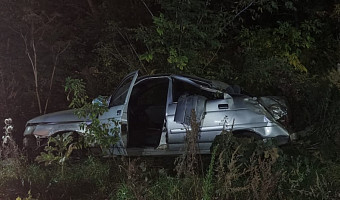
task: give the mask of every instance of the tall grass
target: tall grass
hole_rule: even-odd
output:
[[[18,197],[22,199],[135,199],[141,200],[180,199],[202,199],[206,200],[221,199],[340,199],[340,164],[329,160],[326,162],[303,146],[287,146],[282,149],[270,141],[265,142],[244,138],[236,138],[229,132],[223,132],[219,140],[215,142],[210,159],[207,164],[207,170],[200,165],[201,161],[197,153],[194,141],[198,136],[200,129],[193,127],[188,134],[186,153],[178,158],[175,163],[177,167],[173,167],[173,160],[165,161],[162,165],[159,158],[118,158],[104,159],[90,156],[81,160],[71,160],[65,163],[63,172],[60,171],[60,167],[56,162],[48,166],[28,162],[23,156],[13,157],[3,157],[0,161],[0,199],[14,199]]]

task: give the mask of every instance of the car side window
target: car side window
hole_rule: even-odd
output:
[[[184,81],[176,79],[173,79],[173,102],[178,102],[178,100],[180,96],[185,94],[192,95],[198,95],[203,96],[209,99],[214,99],[218,98],[218,95],[215,93],[204,90],[198,87]]]
[[[116,90],[114,94],[112,95],[110,103],[110,106],[115,106],[124,104],[126,99],[127,94],[130,86],[133,79],[133,76],[130,76],[132,77],[128,77],[125,81],[124,80],[121,84]]]

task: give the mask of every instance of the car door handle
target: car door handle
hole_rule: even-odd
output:
[[[228,104],[218,104],[218,108],[221,109],[228,109],[229,108]]]

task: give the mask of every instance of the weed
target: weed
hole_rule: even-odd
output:
[[[241,184],[239,184],[242,178],[247,172],[242,166],[243,165],[238,163],[238,155],[240,152],[240,147],[242,146],[238,146],[230,156],[230,159],[227,160],[225,155],[227,151],[223,151],[219,154],[217,163],[218,162],[216,178],[217,185],[219,186],[217,190],[216,191],[217,195],[219,198],[228,199],[235,195],[235,194],[240,193],[245,191],[249,188],[248,187]]]
[[[256,141],[252,138],[237,138],[229,131],[223,131],[212,146],[217,149],[216,172],[216,185],[215,183],[216,190],[215,194],[216,198],[223,199],[237,198],[246,199],[250,198],[255,199],[267,199],[271,198],[277,194],[278,183],[281,176],[280,168],[277,168],[278,162],[281,158],[280,156],[281,152],[272,141],[269,140],[265,142],[261,141]]]
[[[249,168],[250,176],[249,180],[251,195],[254,199],[264,200],[272,198],[276,192],[278,182],[281,174],[280,171],[274,172],[273,171],[273,165],[275,162],[276,157],[271,157],[266,159],[261,157],[262,156],[255,156],[255,155],[251,158],[252,162],[252,163],[250,167]]]
[[[165,174],[161,174],[155,182],[151,186],[149,189],[148,194],[148,199],[172,199],[177,200],[186,199],[185,196],[186,193],[183,190],[183,181],[177,178],[172,177]]]
[[[192,110],[190,120],[190,128],[192,129],[187,128],[186,135],[186,139],[184,152],[175,162],[176,166],[175,169],[179,178],[182,174],[188,177],[193,176],[197,173],[198,163],[198,156],[199,151],[197,143],[198,138],[199,134],[200,122],[197,122],[196,114],[194,110]]]
[[[138,159],[130,159],[122,158],[122,164],[123,162],[122,169],[124,170],[126,177],[126,183],[125,183],[129,190],[125,190],[127,191],[131,191],[135,199],[140,200],[147,199],[145,198],[147,189],[149,183],[148,174],[146,173],[147,167],[144,162],[138,162],[141,161],[137,158]]]
[[[177,177],[179,178],[183,175],[185,177],[183,185],[188,184],[190,185],[189,191],[193,191],[195,197],[200,198],[202,192],[200,185],[201,185],[200,180],[198,176],[199,161],[200,161],[198,144],[197,142],[199,137],[200,127],[200,123],[197,119],[196,114],[192,109],[190,117],[190,127],[186,127],[186,139],[184,153],[175,160],[175,169],[177,173]],[[187,181],[190,183],[185,183]]]
[[[18,158],[20,155],[18,147],[12,136],[12,132],[14,128],[12,125],[12,119],[10,118],[8,118],[4,120],[4,124],[5,122],[4,131],[5,129],[4,135],[2,138],[2,140],[0,148],[0,159],[14,158]]]
[[[340,91],[340,69],[339,65],[340,66],[338,63],[338,69],[336,70],[337,69],[333,69],[333,70],[329,72],[328,78],[332,84],[338,88]]]
[[[28,194],[28,196],[24,198],[18,197],[17,196],[16,200],[35,200],[32,196],[31,192],[29,189],[27,196]]]
[[[112,118],[107,119],[106,123],[104,123],[97,117],[108,111],[108,103],[105,97],[100,96],[92,103],[88,103],[89,98],[86,93],[85,86],[83,80],[75,79],[71,79],[70,77],[66,79],[65,91],[68,92],[67,97],[69,101],[71,93],[73,97],[70,103],[69,107],[75,109],[75,114],[80,118],[90,120],[90,124],[86,123],[82,123],[80,128],[85,131],[84,139],[85,137],[85,147],[96,145],[99,145],[100,148],[106,152],[112,154],[112,145],[117,143],[119,139],[118,134],[120,130],[120,122]]]
[[[218,145],[214,147],[212,152],[211,159],[209,166],[208,171],[203,180],[203,200],[208,200],[212,199],[214,188],[213,178],[214,176],[214,166],[216,157],[216,153],[218,148]]]
[[[220,199],[334,199],[340,198],[339,163],[329,161],[321,162],[319,158],[310,154],[308,150],[303,151],[304,146],[290,147],[289,151],[281,151],[271,140],[264,142],[246,138],[235,138],[230,131],[224,131],[213,145],[211,158],[207,172],[203,174],[198,173],[199,159],[193,153],[196,147],[186,148],[187,154],[181,157],[181,174],[171,175],[167,174],[165,169],[155,159],[149,160],[141,158],[135,159],[131,158],[113,159],[106,160],[93,157],[89,157],[83,160],[76,160],[72,162],[67,162],[71,136],[67,134],[50,144],[50,151],[45,152],[47,158],[44,162],[51,165],[46,166],[28,163],[22,158],[13,158],[9,157],[0,161],[0,198],[12,198],[30,199],[34,198],[43,199],[132,199],[145,200],[173,199],[177,200],[188,199],[201,199],[205,200]],[[197,140],[198,124],[189,129],[197,134],[188,135],[188,145],[196,145],[193,141]],[[11,195],[4,192],[10,189],[18,192]],[[61,164],[61,159],[65,167],[60,171]],[[54,154],[49,158],[48,153]]]
[[[316,171],[316,180],[315,185],[310,188],[310,193],[309,193],[312,198],[318,199],[322,199],[322,200],[326,199],[330,199],[331,195],[331,191],[329,190],[330,186],[330,183],[325,179],[323,175],[319,175]]]
[[[76,147],[75,143],[72,143],[73,138],[72,136],[72,132],[67,132],[69,133],[60,134],[56,136],[52,137],[50,137],[48,141],[48,145],[44,148],[47,153],[43,152],[36,158],[36,161],[40,162],[44,162],[46,166],[56,162],[60,164],[61,168],[62,178],[64,175],[64,169],[66,161],[68,160],[72,152]]]
[[[130,190],[130,187],[126,184],[122,183],[119,187],[116,193],[115,199],[120,200],[128,200],[133,199],[133,194]]]
[[[5,160],[0,160],[0,187],[6,184],[8,180],[9,181],[15,179],[21,179],[22,176],[23,178],[23,173],[25,172],[24,167],[21,160],[16,158],[8,158]]]

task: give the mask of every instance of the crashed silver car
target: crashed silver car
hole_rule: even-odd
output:
[[[198,146],[201,154],[210,153],[210,148],[216,136],[224,130],[231,130],[235,136],[254,137],[265,140],[273,137],[280,145],[289,142],[290,135],[284,125],[288,118],[286,102],[280,97],[252,97],[244,94],[239,86],[231,86],[222,82],[203,79],[195,77],[176,75],[155,75],[138,77],[138,71],[130,74],[124,79],[111,96],[108,103],[108,111],[99,117],[101,122],[106,123],[113,118],[119,122],[119,142],[111,146],[115,155],[160,155],[179,154],[183,153],[186,133],[190,128],[190,117],[193,109],[195,111],[197,119],[200,125],[200,130],[198,140]],[[85,131],[80,128],[81,123],[92,123],[84,119],[80,119],[75,115],[73,110],[66,110],[37,117],[28,121],[24,134],[24,146],[29,147],[33,146],[38,147],[46,143],[47,138],[62,132],[73,132],[81,134]]]

